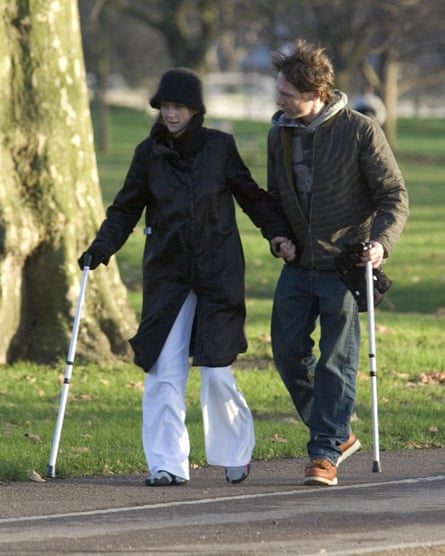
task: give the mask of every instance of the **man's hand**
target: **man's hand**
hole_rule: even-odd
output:
[[[270,240],[271,248],[273,254],[277,257],[283,258],[286,262],[290,262],[294,260],[296,256],[296,247],[294,243],[290,239],[285,237],[278,236]]]
[[[374,306],[378,306],[383,299],[385,292],[391,287],[392,283],[380,267],[374,267],[374,261],[383,260],[383,247],[377,242],[370,242],[369,244],[361,243],[345,245],[342,251],[334,260],[334,264],[337,272],[340,278],[346,286],[352,293],[357,301],[359,312],[367,311],[367,290],[365,272],[365,268],[367,261],[372,261],[373,267],[374,297]]]
[[[361,266],[365,266],[368,261],[372,261],[372,266],[374,269],[379,267],[382,263],[384,258],[384,248],[378,241],[372,241],[367,244],[361,255]]]

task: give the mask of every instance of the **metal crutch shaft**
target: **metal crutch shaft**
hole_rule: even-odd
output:
[[[366,281],[367,303],[368,327],[369,351],[369,373],[371,385],[371,400],[372,418],[373,440],[373,461],[372,472],[381,472],[379,441],[378,399],[377,396],[377,373],[376,356],[375,333],[374,302],[374,283],[372,261],[366,262]]]
[[[84,300],[89,270],[89,266],[91,263],[91,258],[88,254],[85,258],[85,265],[83,269],[79,295],[76,310],[72,331],[70,344],[68,350],[66,363],[57,419],[53,439],[49,462],[46,473],[46,477],[53,478],[56,476],[55,471],[56,461],[58,452],[62,429],[66,406],[76,348],[80,322],[81,312]]]

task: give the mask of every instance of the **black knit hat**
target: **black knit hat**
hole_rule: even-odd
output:
[[[202,84],[200,78],[193,72],[186,68],[177,68],[167,71],[161,78],[158,89],[154,96],[150,100],[150,105],[154,108],[160,109],[161,102],[172,102],[184,105],[199,112],[204,114],[206,111],[203,101],[202,94]]]

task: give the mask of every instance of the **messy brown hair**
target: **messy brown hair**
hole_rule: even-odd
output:
[[[316,90],[320,91],[321,99],[324,102],[328,102],[332,99],[334,92],[334,86],[335,78],[332,64],[325,52],[324,48],[318,48],[303,40],[299,39],[295,41],[291,50],[287,52],[277,51],[272,54],[272,63],[277,71],[300,92],[312,92]]]

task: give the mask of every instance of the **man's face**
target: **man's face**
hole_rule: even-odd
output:
[[[276,84],[277,95],[276,100],[277,105],[283,110],[285,116],[290,119],[299,118],[305,119],[310,121],[315,112],[319,110],[319,104],[315,101],[319,100],[319,94],[312,92],[301,92],[297,89],[290,82],[286,80],[282,73],[280,72],[277,77]]]
[[[195,113],[196,112],[184,105],[170,102],[161,102],[160,110],[164,123],[172,135],[175,136],[179,135],[185,128]]]

